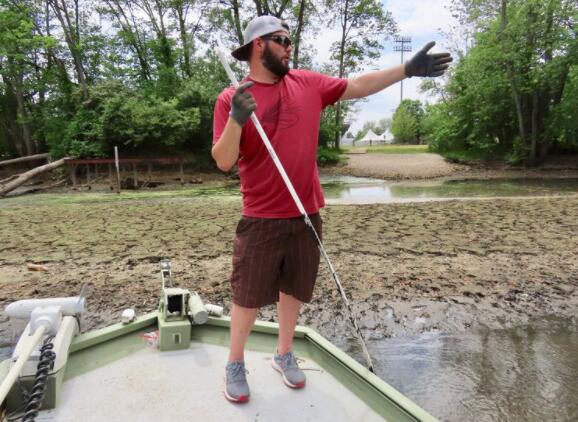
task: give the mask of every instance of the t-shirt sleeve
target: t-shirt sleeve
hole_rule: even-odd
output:
[[[310,72],[314,80],[314,86],[318,87],[322,102],[322,107],[324,108],[337,102],[347,88],[347,79],[337,78],[314,72]]]
[[[219,95],[215,104],[214,110],[213,125],[213,138],[212,143],[216,144],[219,139],[220,138],[228,120],[231,107],[230,104],[230,94],[229,96],[225,90]]]

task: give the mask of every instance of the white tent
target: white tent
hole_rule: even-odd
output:
[[[349,132],[347,132],[341,137],[340,142],[340,146],[353,146],[354,144],[354,139],[353,135]]]
[[[383,144],[385,143],[384,138],[381,136],[377,135],[370,129],[363,138],[355,142],[356,147],[357,146],[367,146]]]
[[[392,134],[389,129],[385,129],[387,130],[382,134],[382,138],[385,144],[391,144],[394,142],[394,138]]]

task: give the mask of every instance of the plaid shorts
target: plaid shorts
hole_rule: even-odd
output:
[[[233,270],[231,281],[234,303],[245,308],[257,308],[278,302],[279,291],[292,296],[303,302],[310,302],[316,280],[320,258],[320,252],[316,241],[310,230],[305,224],[303,217],[284,219],[269,219],[243,216],[237,224],[233,256]],[[322,221],[319,214],[309,216],[321,240]]]

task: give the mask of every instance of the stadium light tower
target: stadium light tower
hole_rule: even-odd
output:
[[[412,50],[411,41],[411,37],[405,36],[396,36],[394,39],[394,51],[401,51],[401,62],[403,65],[404,61],[403,60],[404,52],[411,52]],[[403,99],[403,79],[401,82],[400,104]]]

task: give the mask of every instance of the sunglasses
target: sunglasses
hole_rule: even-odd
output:
[[[280,35],[267,35],[269,36],[264,36],[260,38],[267,40],[270,40],[286,48],[290,47],[292,44],[291,40],[289,37]]]

